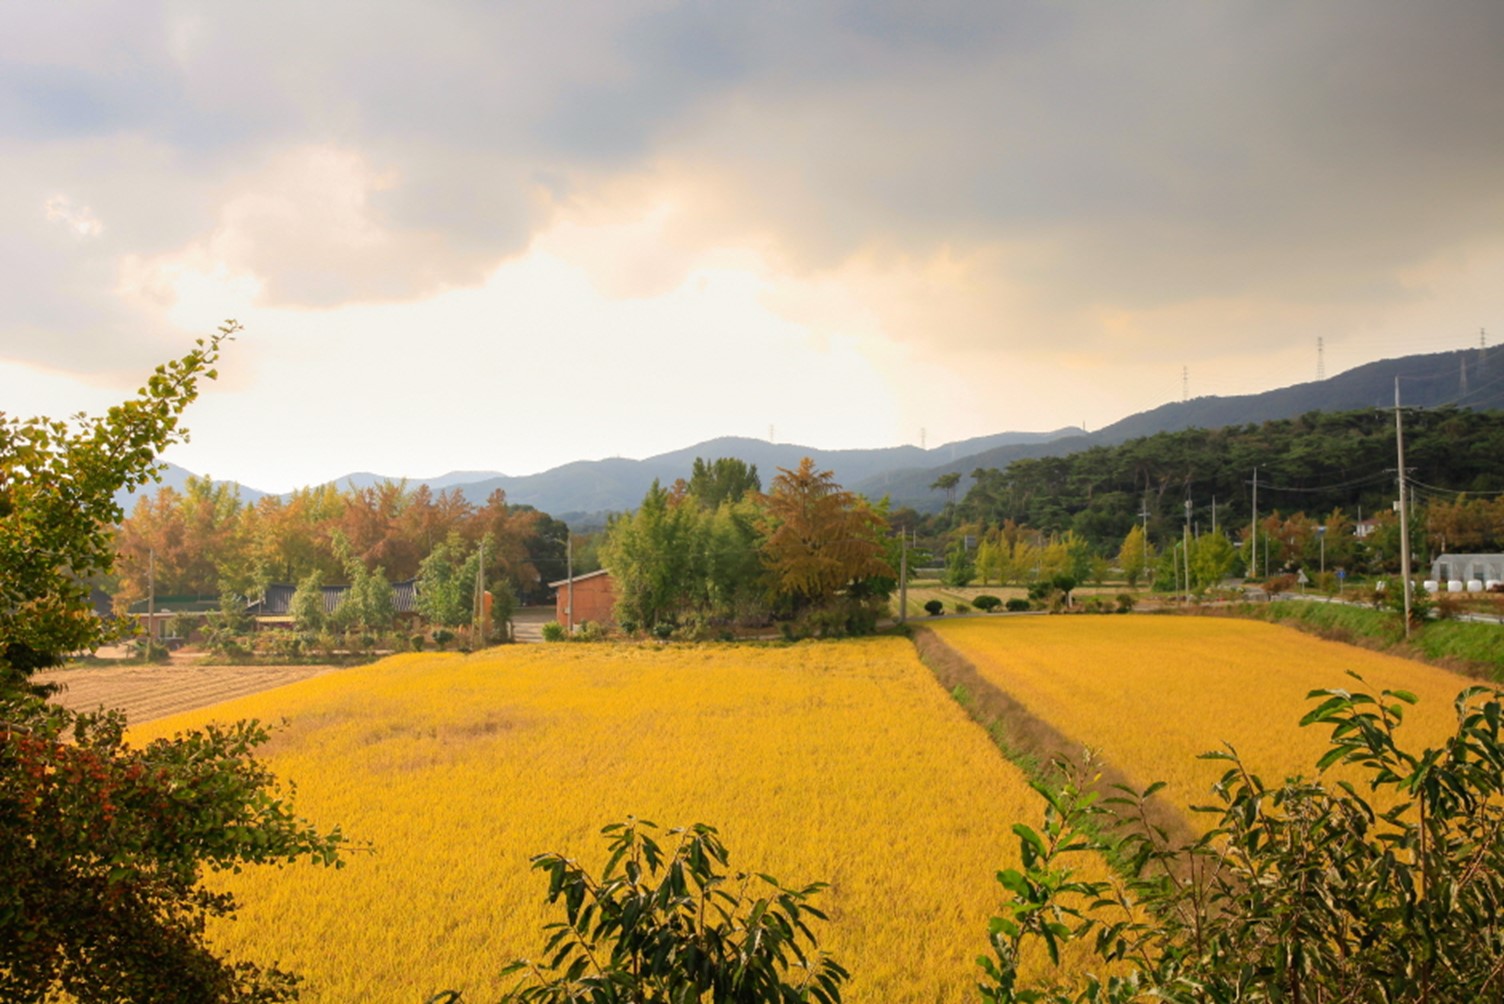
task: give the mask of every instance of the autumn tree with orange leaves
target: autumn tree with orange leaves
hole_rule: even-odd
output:
[[[885,554],[886,520],[862,498],[840,487],[831,471],[817,471],[811,458],[805,457],[795,471],[780,468],[769,493],[758,498],[764,510],[762,555],[774,592],[791,614],[815,621],[810,626],[821,633],[848,633],[870,630],[877,617],[877,600],[885,600],[897,577]]]

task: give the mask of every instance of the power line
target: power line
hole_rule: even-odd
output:
[[[1423,489],[1425,493],[1432,497],[1487,496],[1492,497],[1504,496],[1504,490],[1488,491],[1481,491],[1449,489],[1423,483],[1412,479],[1407,479],[1412,488],[1418,488]]]
[[[1339,491],[1371,483],[1388,480],[1392,469],[1386,469],[1372,474],[1360,476],[1346,481],[1323,486],[1305,487],[1283,486],[1260,482],[1261,486],[1267,490],[1285,493],[1308,494]]]

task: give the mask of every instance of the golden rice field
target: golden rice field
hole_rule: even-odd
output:
[[[288,719],[266,751],[277,771],[298,784],[297,805],[306,816],[374,846],[340,871],[303,867],[255,869],[222,880],[243,899],[239,919],[212,932],[234,954],[290,967],[308,977],[305,1001],[417,1002],[438,988],[461,987],[470,1001],[495,999],[501,964],[539,949],[546,883],[527,866],[531,854],[555,849],[600,864],[599,826],[632,813],[667,826],[702,821],[718,826],[737,866],[769,871],[788,883],[831,882],[819,903],[832,915],[821,940],[854,974],[847,996],[854,1002],[973,1000],[975,963],[1001,892],[991,876],[1018,861],[1012,823],[1040,819],[1038,797],[932,678],[903,639],[873,639],[779,647],[524,646],[466,656],[413,653],[138,727],[142,740],[220,718]]]
[[[1072,739],[1094,748],[1142,787],[1158,779],[1166,782],[1165,795],[1177,806],[1212,804],[1211,786],[1227,767],[1224,762],[1196,760],[1198,754],[1230,743],[1268,784],[1294,774],[1313,775],[1316,758],[1328,747],[1329,729],[1296,726],[1300,718],[1315,705],[1305,695],[1318,688],[1344,688],[1377,694],[1384,688],[1412,691],[1421,701],[1408,709],[1400,739],[1413,749],[1438,742],[1456,726],[1452,700],[1474,680],[1428,665],[1319,639],[1282,626],[1233,619],[1141,616],[1074,616],[1070,617],[960,618],[930,625],[948,644],[967,657],[983,676]],[[1360,684],[1345,673],[1358,672],[1367,683]]]

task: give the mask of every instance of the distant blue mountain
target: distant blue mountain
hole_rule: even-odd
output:
[[[136,492],[119,491],[114,494],[115,501],[128,516],[133,509],[139,496],[151,496],[164,487],[170,487],[179,492],[183,491],[189,478],[198,476],[192,472],[175,464],[167,463],[160,477],[160,483],[149,483]],[[236,486],[243,501],[250,503],[266,495],[267,493],[232,482],[227,482]]]
[[[1134,438],[1195,427],[1215,428],[1296,417],[1310,411],[1336,411],[1393,405],[1394,378],[1402,378],[1406,404],[1421,407],[1448,405],[1478,409],[1504,409],[1504,352],[1496,348],[1410,356],[1367,364],[1327,379],[1250,395],[1200,398],[1168,404],[1126,418],[1088,435],[1072,427],[1044,433],[1006,432],[923,449],[914,446],[836,450],[726,436],[641,460],[616,458],[573,462],[536,474],[515,477],[487,471],[455,471],[433,478],[405,478],[411,487],[426,483],[435,491],[458,488],[471,503],[480,504],[496,489],[504,490],[510,503],[530,505],[581,528],[602,524],[606,514],[634,509],[653,480],[665,485],[689,476],[695,458],[734,457],[756,465],[766,487],[778,468],[793,468],[808,455],[819,468],[832,470],[842,484],[871,498],[888,497],[895,503],[933,512],[945,499],[929,487],[941,474],[1002,467],[1024,457],[1061,456],[1097,445],[1112,445]],[[402,478],[359,472],[332,481],[338,487],[365,487]],[[170,465],[162,482],[181,488],[190,472]],[[266,493],[241,487],[241,497],[250,502]]]

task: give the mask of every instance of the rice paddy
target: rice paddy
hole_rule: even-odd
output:
[[[1142,787],[1163,779],[1170,804],[1182,807],[1213,802],[1208,792],[1227,764],[1195,759],[1199,753],[1231,745],[1271,785],[1293,774],[1313,775],[1315,761],[1327,747],[1328,731],[1316,726],[1300,729],[1296,722],[1315,705],[1305,695],[1317,688],[1343,688],[1376,694],[1384,688],[1410,690],[1421,702],[1407,711],[1401,739],[1414,748],[1436,743],[1455,726],[1452,700],[1473,681],[1431,666],[1319,639],[1276,625],[1223,618],[1072,616],[1019,618],[958,618],[932,625],[937,634],[970,661],[984,677],[1071,738],[1093,748]],[[1364,684],[1346,675],[1348,670],[1362,675]]]
[[[1041,804],[1024,780],[934,681],[903,639],[876,639],[790,646],[647,647],[591,645],[522,646],[472,655],[405,655],[143,726],[132,734],[145,738],[222,718],[288,719],[265,752],[279,775],[296,780],[300,812],[372,845],[339,871],[314,868],[258,869],[214,879],[243,900],[238,919],[211,932],[233,954],[289,967],[306,975],[305,1001],[417,1001],[442,988],[464,989],[467,1000],[495,999],[502,963],[540,950],[546,884],[527,864],[531,854],[554,849],[600,864],[599,826],[633,814],[669,826],[703,821],[719,827],[736,867],[772,872],[786,883],[830,882],[817,904],[829,912],[821,943],[855,974],[847,995],[851,1001],[947,1001],[973,998],[974,964],[1000,893],[992,875],[1017,861],[1014,821],[1038,822]]]

